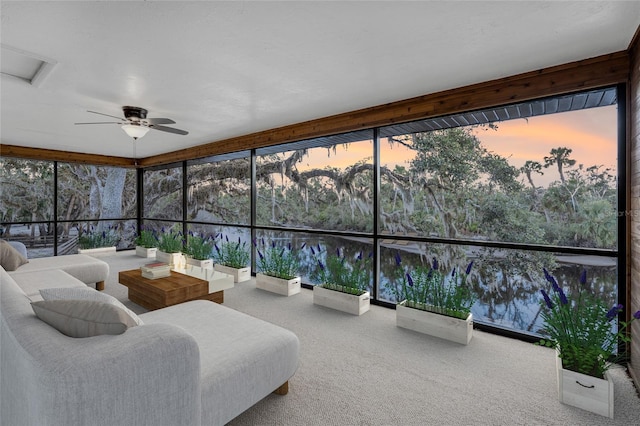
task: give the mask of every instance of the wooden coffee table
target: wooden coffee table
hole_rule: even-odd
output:
[[[147,309],[152,310],[158,309],[192,300],[207,300],[219,303],[224,303],[224,291],[218,291],[209,293],[209,282],[205,280],[173,271],[169,277],[153,279],[149,279],[142,277],[140,269],[136,269],[119,272],[118,277],[120,283],[128,288],[128,298],[133,302]]]

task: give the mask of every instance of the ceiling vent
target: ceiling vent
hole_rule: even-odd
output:
[[[40,87],[53,70],[57,64],[57,61],[29,52],[2,44],[1,49],[0,74],[26,82],[36,87]]]

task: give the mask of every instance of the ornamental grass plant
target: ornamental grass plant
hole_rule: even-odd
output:
[[[320,259],[317,260],[317,268],[312,272],[311,278],[321,283],[321,287],[346,293],[357,295],[362,295],[367,291],[370,284],[372,273],[371,259],[372,253],[366,259],[361,251],[352,259],[347,259],[344,254],[344,250],[337,248],[335,254],[327,255],[325,263]],[[317,255],[321,254],[320,246],[318,246]],[[313,254],[316,255],[316,250],[310,247]]]
[[[400,255],[396,253],[395,260],[396,266],[402,273],[402,278],[387,285],[399,303],[406,300],[405,306],[437,313],[461,319],[467,319],[476,300],[476,297],[467,281],[473,266],[472,260],[462,273],[458,267],[454,267],[450,273],[443,273],[435,256],[429,268],[420,266],[409,272],[403,267]]]
[[[177,232],[172,229],[167,230],[163,227],[161,230],[161,233],[158,240],[158,249],[163,252],[168,253],[180,253],[183,249],[183,235],[181,232]]]
[[[278,245],[275,241],[268,242],[268,245],[263,238],[258,241],[254,241],[258,256],[257,263],[258,272],[270,276],[286,280],[290,280],[298,276],[300,265],[299,251],[292,247],[290,242],[285,246]],[[300,250],[303,250],[306,244],[303,243]]]
[[[629,322],[620,321],[618,325],[616,319],[624,308],[622,304],[616,304],[609,308],[602,299],[596,296],[586,288],[587,278],[584,269],[580,276],[580,290],[574,294],[567,294],[552,275],[544,268],[545,279],[551,286],[551,292],[541,288],[543,303],[542,317],[544,321],[544,330],[549,337],[541,340],[538,344],[557,349],[564,369],[603,379],[604,374],[620,357],[618,350],[619,343],[629,343],[630,337],[626,331],[633,320],[640,319],[640,311],[635,312]]]
[[[150,229],[141,228],[141,229],[137,236],[135,240],[135,245],[146,248],[156,248],[159,242],[156,234],[154,230]]]
[[[224,236],[221,242],[214,244],[213,257],[215,263],[221,265],[237,269],[245,268],[249,265],[250,259],[250,253],[246,243],[247,242],[242,242],[239,236],[237,242],[231,241],[229,240],[228,236]]]
[[[184,253],[191,258],[198,260],[207,260],[212,258],[212,253],[215,242],[215,238],[212,236],[207,236],[189,231],[187,239],[184,249]]]
[[[117,245],[121,237],[115,234],[115,230],[111,225],[105,230],[100,231],[95,229],[92,224],[86,232],[81,229],[79,230],[78,245],[80,249],[88,249],[108,247],[112,247]]]

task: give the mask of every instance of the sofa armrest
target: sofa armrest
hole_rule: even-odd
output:
[[[21,411],[21,424],[58,425],[158,425],[162,424],[199,425],[201,420],[200,367],[199,349],[194,339],[181,328],[168,324],[152,324],[133,327],[120,335],[109,335],[80,339],[69,338],[63,335],[48,345],[50,352],[26,367],[33,369],[27,373],[30,383],[36,384],[26,391],[32,394],[19,396],[14,403],[32,405]],[[18,401],[22,397],[37,403]]]

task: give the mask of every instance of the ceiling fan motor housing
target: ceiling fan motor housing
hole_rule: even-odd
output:
[[[138,121],[146,119],[147,115],[147,110],[143,108],[128,106],[123,106],[123,110],[125,118],[129,120]]]

